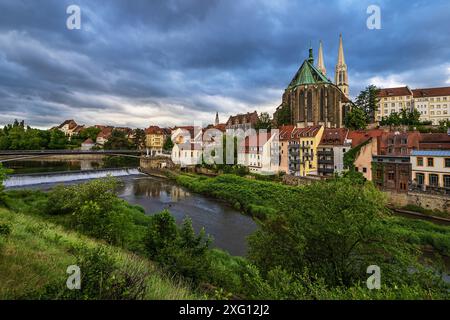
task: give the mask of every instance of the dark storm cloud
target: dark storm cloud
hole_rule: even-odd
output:
[[[400,83],[412,86],[445,86],[450,79],[450,6],[448,1],[359,1],[355,0],[325,1],[251,0],[241,1],[215,0],[107,1],[27,0],[2,0],[0,6],[0,125],[20,117],[37,126],[51,126],[67,118],[74,118],[87,124],[102,123],[136,126],[145,126],[152,122],[164,125],[191,123],[195,120],[212,121],[217,110],[223,120],[232,113],[257,110],[273,112],[279,102],[283,90],[307,54],[310,43],[317,49],[319,40],[323,41],[328,75],[332,80],[337,56],[338,36],[341,31],[344,37],[345,58],[349,68],[350,87],[352,95],[371,82],[384,86]],[[66,27],[66,7],[72,4],[80,5],[82,17],[82,29],[70,31]],[[382,30],[369,30],[366,26],[366,9],[371,3],[381,6]]]

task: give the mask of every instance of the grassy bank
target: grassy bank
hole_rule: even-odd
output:
[[[64,297],[69,291],[65,286],[68,275],[66,271],[68,266],[79,263],[80,256],[77,252],[80,248],[84,248],[84,252],[92,252],[98,249],[102,248],[115,264],[115,269],[111,271],[116,275],[128,273],[132,270],[138,271],[142,276],[138,280],[144,282],[141,299],[196,299],[200,296],[195,294],[183,283],[167,276],[158,269],[152,262],[124,250],[65,229],[40,217],[27,215],[2,208],[0,208],[0,225],[8,226],[9,232],[0,236],[0,299],[31,299]],[[82,281],[83,286],[88,284]],[[127,298],[126,294],[123,298]]]

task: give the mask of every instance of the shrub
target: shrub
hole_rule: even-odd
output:
[[[8,224],[4,223],[0,223],[0,236],[5,236],[5,237],[10,235],[11,233],[11,226]]]

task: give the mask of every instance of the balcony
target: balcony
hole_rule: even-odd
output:
[[[319,151],[317,152],[318,156],[325,156],[325,157],[329,156],[333,157],[334,155],[333,151]]]
[[[318,162],[320,164],[326,164],[333,165],[334,163],[335,162],[331,159],[320,159],[319,157]]]
[[[334,169],[330,168],[320,168],[319,166],[318,171],[320,173],[328,174],[332,174],[334,173]]]

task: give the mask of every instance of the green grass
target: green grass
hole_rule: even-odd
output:
[[[33,216],[15,212],[0,207],[0,224],[10,225],[11,231],[10,235],[0,235],[0,299],[39,299],[43,293],[46,286],[53,283],[61,283],[63,286],[67,279],[66,268],[77,261],[73,253],[75,247],[85,246],[89,248],[94,248],[106,245],[101,242],[67,230],[38,216]],[[147,286],[145,299],[197,299],[201,297],[190,289],[187,285],[176,279],[168,277],[163,273],[150,261],[113,246],[106,246],[108,252],[116,261],[120,269],[131,265],[148,273],[146,280]]]
[[[410,204],[407,205],[401,208],[402,209],[410,211],[417,212],[421,213],[425,215],[432,216],[447,218],[450,218],[450,213],[438,210],[427,209],[416,205]]]

